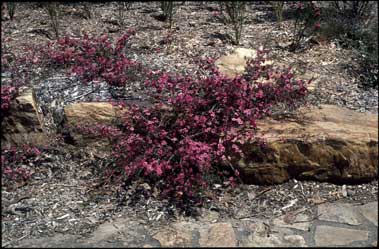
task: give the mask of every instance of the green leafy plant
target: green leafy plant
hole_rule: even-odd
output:
[[[161,1],[161,9],[163,12],[163,16],[164,20],[169,22],[169,26],[171,29],[173,22],[173,18],[175,10],[174,6],[174,2],[172,1]]]
[[[122,1],[118,2],[118,15],[117,13],[118,20],[118,24],[122,27],[124,27],[125,23],[124,21],[125,17],[125,11],[130,9],[132,6],[134,2],[130,1]]]
[[[291,8],[293,9],[294,13],[295,20],[293,30],[293,40],[290,49],[294,51],[300,48],[306,44],[314,35],[316,31],[320,29],[320,25],[319,20],[321,13],[320,8],[316,6],[315,2],[291,2]]]
[[[285,2],[283,1],[270,1],[270,5],[271,4],[275,14],[276,18],[279,23],[281,23],[283,19],[283,12],[285,4]]]
[[[378,88],[379,85],[378,80],[378,24],[378,20],[374,21],[369,27],[358,32],[357,33],[360,39],[358,41],[356,46],[356,52],[358,60],[360,66],[359,70],[360,76],[360,82],[362,86],[369,87]]]
[[[46,3],[45,7],[48,13],[50,20],[50,24],[55,34],[57,40],[59,37],[59,18],[60,14],[59,3],[55,2],[49,2],[47,3]]]
[[[340,46],[353,51],[356,60],[359,64],[359,68],[351,72],[355,74],[359,74],[360,82],[363,86],[378,87],[378,18],[374,11],[377,10],[377,3],[374,1],[331,1],[323,11],[322,20],[323,24],[318,35],[322,38],[328,41],[334,40]]]
[[[227,1],[223,2],[220,2],[221,12],[224,16],[225,23],[231,25],[233,29],[234,33],[234,42],[237,46],[239,44],[241,37],[243,28],[243,24],[245,20],[246,6],[246,2],[242,1]],[[225,12],[226,14],[223,13]]]
[[[12,20],[13,20],[15,12],[16,7],[16,3],[14,2],[7,2],[8,13],[11,21]]]
[[[83,10],[84,14],[87,19],[91,19],[92,17],[92,11],[93,13],[91,6],[92,3],[88,2],[84,2],[83,5]]]

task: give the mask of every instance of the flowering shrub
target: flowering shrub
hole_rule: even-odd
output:
[[[319,21],[321,13],[319,7],[317,7],[314,1],[305,2],[291,2],[290,6],[294,11],[295,18],[293,39],[292,48],[294,50],[299,48],[304,40],[310,38],[319,28],[320,30],[320,25]]]
[[[244,156],[241,146],[246,143],[256,141],[256,120],[270,114],[271,107],[278,103],[286,103],[291,105],[307,96],[306,83],[300,80],[294,80],[291,71],[276,71],[270,66],[263,64],[264,56],[262,51],[256,59],[250,61],[245,75],[231,79],[218,72],[211,59],[202,60],[201,68],[207,71],[208,75],[177,75],[164,72],[150,72],[145,84],[152,89],[152,97],[156,100],[155,104],[149,107],[131,106],[124,115],[119,126],[111,128],[102,127],[98,130],[102,136],[110,138],[114,145],[112,156],[119,170],[123,170],[129,180],[142,176],[154,183],[162,191],[162,195],[171,197],[183,201],[199,196],[200,190],[208,185],[207,178],[213,171],[220,171],[216,166],[221,164],[230,166],[232,174],[231,181],[238,175],[238,171],[230,164],[231,156]]]
[[[59,39],[58,41],[48,44],[48,48],[42,53],[46,55],[53,65],[57,67],[70,68],[69,73],[79,78],[84,84],[94,80],[105,80],[109,85],[116,86],[125,86],[128,80],[134,80],[140,70],[139,64],[137,62],[130,60],[124,55],[123,50],[127,44],[129,37],[135,33],[134,29],[129,29],[126,33],[117,40],[115,46],[113,46],[106,35],[98,38],[86,35],[81,39],[75,39],[67,37]]]
[[[43,49],[43,45],[39,46],[32,47],[27,44],[23,44],[19,46],[16,52],[9,47],[7,43],[11,41],[11,38],[1,38],[1,72],[5,74],[5,75],[9,75],[9,79],[6,77],[2,78],[2,85],[9,85],[17,89],[22,86],[29,84],[33,81],[38,81],[38,77],[40,79],[44,76],[41,71],[44,66],[45,61],[40,53]],[[46,71],[50,71],[50,68],[46,70]]]
[[[35,61],[39,60],[37,56],[35,51],[31,49],[24,49],[24,56],[17,56],[11,51],[7,45],[9,38],[5,39],[1,38],[1,72],[4,76],[4,78],[2,74],[1,97],[1,122],[4,116],[8,115],[12,100],[17,96],[19,88],[29,83],[32,79],[36,80],[38,74],[35,69],[41,65]]]
[[[1,161],[2,175],[3,185],[7,184],[5,183],[23,182],[27,181],[31,176],[31,171],[22,164],[27,164],[28,160],[29,160],[34,158],[41,154],[40,150],[38,148],[30,146],[26,144],[19,148],[1,149]]]
[[[8,112],[10,107],[11,102],[15,97],[17,92],[15,87],[9,86],[1,86],[1,109],[2,115]]]

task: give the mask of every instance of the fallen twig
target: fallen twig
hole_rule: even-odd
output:
[[[271,190],[273,189],[270,187],[268,188],[263,190],[251,199],[253,200],[262,195]]]

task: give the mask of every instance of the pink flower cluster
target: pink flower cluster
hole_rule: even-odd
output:
[[[31,171],[23,165],[21,165],[26,163],[28,159],[33,158],[41,154],[40,150],[38,148],[30,146],[26,144],[19,148],[11,148],[7,150],[2,148],[1,153],[1,166],[2,170],[3,184],[5,183],[4,180],[7,182],[11,181],[11,183],[17,182],[24,181],[28,180],[31,176]]]
[[[4,113],[8,111],[10,107],[12,101],[16,95],[17,91],[15,87],[9,86],[1,86],[1,109],[2,113]]]
[[[115,46],[113,46],[106,35],[97,38],[86,35],[81,39],[77,39],[66,37],[62,38],[55,42],[48,44],[48,48],[43,52],[50,58],[51,62],[57,66],[71,67],[70,74],[76,76],[84,83],[96,80],[104,80],[109,84],[115,86],[123,86],[127,84],[127,82],[135,77],[134,73],[135,73],[140,69],[138,63],[127,58],[123,52],[131,35],[135,35],[135,30],[130,29],[116,41]]]

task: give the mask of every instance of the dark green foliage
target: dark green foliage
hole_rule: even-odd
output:
[[[59,4],[56,2],[47,2],[45,6],[46,9],[48,13],[50,19],[50,23],[53,30],[57,40],[59,37],[59,14],[60,16]]]
[[[243,28],[243,24],[245,20],[246,6],[247,2],[241,1],[227,1],[223,2],[220,2],[221,11],[224,16],[224,22],[231,25],[233,29],[234,33],[234,38],[235,38],[234,42],[237,46],[239,44],[242,33]]]
[[[338,42],[340,46],[348,49],[352,49],[356,54],[356,58],[360,65],[358,72],[360,75],[360,83],[365,86],[378,87],[378,22],[377,3],[373,1],[332,1],[326,6],[322,17],[324,25],[320,31],[321,35],[328,40],[334,40]]]
[[[170,1],[161,1],[161,9],[163,12],[163,16],[164,20],[169,22],[169,26],[171,29],[173,22],[173,17],[175,9],[174,6],[174,2]]]
[[[283,18],[283,12],[285,4],[285,2],[283,1],[270,1],[271,4],[277,20],[279,23],[282,22]]]
[[[9,2],[7,3],[8,13],[11,21],[12,20],[13,20],[15,12],[16,7],[16,3],[14,2]]]

